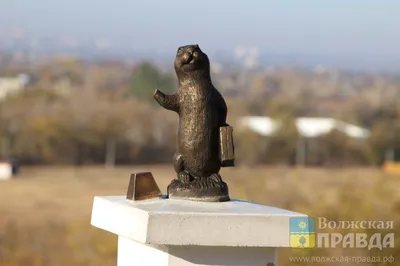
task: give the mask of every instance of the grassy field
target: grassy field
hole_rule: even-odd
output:
[[[90,227],[90,214],[94,195],[125,195],[131,173],[151,170],[164,194],[169,181],[175,176],[172,166],[154,165],[152,166],[136,166],[107,169],[100,167],[75,168],[71,167],[24,167],[17,179],[0,182],[0,266],[10,266],[21,265],[25,266],[61,265],[116,265],[116,237],[109,233]],[[309,214],[310,216],[325,217],[331,220],[368,220],[379,221],[394,220],[398,231],[400,220],[400,176],[390,176],[374,168],[330,169],[296,169],[283,167],[265,168],[267,167],[253,168],[236,167],[221,170],[221,174],[229,185],[231,197],[245,199]],[[385,251],[350,249],[283,250],[280,254],[280,265],[309,265],[305,263],[289,263],[289,256],[320,255],[360,255],[381,256],[390,254],[400,261],[399,252],[400,241],[395,248]]]

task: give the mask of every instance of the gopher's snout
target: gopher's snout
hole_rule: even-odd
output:
[[[189,63],[193,58],[193,57],[192,53],[190,53],[186,52],[181,58],[181,62],[184,64]]]
[[[175,71],[179,75],[184,74],[188,79],[187,73],[192,72],[198,72],[209,71],[209,61],[207,55],[204,54],[197,45],[188,45],[186,46],[182,46],[178,48],[175,59],[174,64]]]

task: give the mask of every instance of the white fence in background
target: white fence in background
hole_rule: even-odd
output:
[[[11,162],[7,161],[0,161],[0,180],[7,180],[11,179],[13,174],[12,171],[12,166]]]

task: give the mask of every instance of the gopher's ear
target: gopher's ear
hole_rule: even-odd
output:
[[[196,49],[199,49],[199,46],[200,45],[196,44],[194,45]]]

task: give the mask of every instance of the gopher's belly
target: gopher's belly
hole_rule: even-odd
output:
[[[183,158],[183,165],[184,169],[193,175],[199,177],[211,175],[213,173],[218,173],[220,169],[218,138],[219,131],[218,118],[219,115],[216,109],[210,102],[202,101],[198,101],[190,103],[186,102],[180,112],[179,131],[179,142],[178,149]]]

